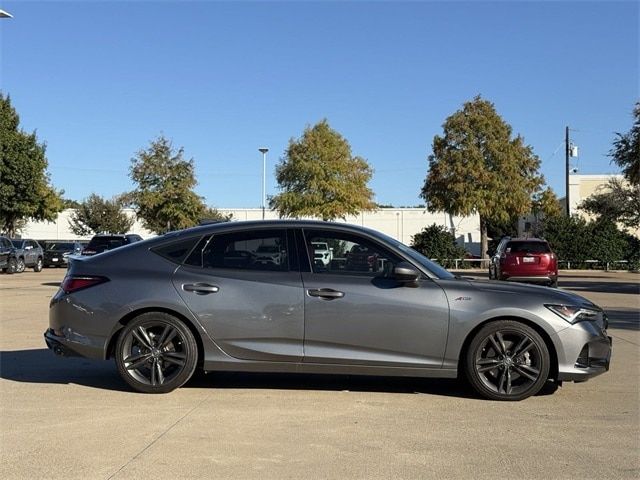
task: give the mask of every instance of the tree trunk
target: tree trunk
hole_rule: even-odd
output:
[[[485,219],[480,215],[480,229],[481,237],[480,241],[481,253],[480,259],[484,259],[488,258],[487,252],[488,248],[487,227],[487,223]]]

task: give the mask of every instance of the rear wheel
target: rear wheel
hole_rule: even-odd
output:
[[[550,354],[544,341],[534,329],[517,321],[503,320],[489,323],[478,332],[469,345],[464,364],[466,376],[473,387],[480,395],[490,399],[512,401],[521,400],[539,392],[547,380],[550,367]]]
[[[141,315],[133,320],[124,328],[117,341],[115,352],[115,359],[119,373],[132,388],[142,393],[167,393],[181,386],[188,381],[196,368],[198,353],[196,341],[191,331],[182,321],[171,315],[159,312],[150,312]]]

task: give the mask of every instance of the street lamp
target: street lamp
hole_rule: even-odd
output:
[[[265,220],[266,197],[266,155],[269,149],[265,147],[262,147],[258,149],[263,155],[263,171],[262,194],[262,219]]]

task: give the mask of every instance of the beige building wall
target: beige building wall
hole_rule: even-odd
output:
[[[384,208],[376,211],[363,213],[353,216],[347,217],[344,222],[378,230],[406,244],[410,244],[413,236],[424,228],[435,223],[443,226],[455,233],[458,243],[474,254],[478,255],[480,250],[479,245],[480,240],[479,219],[478,215],[466,217],[453,217],[444,213],[432,213],[423,208]],[[92,236],[81,237],[72,233],[69,227],[69,220],[74,210],[68,209],[59,213],[55,222],[28,222],[26,226],[21,233],[22,237],[40,240],[71,239],[88,239]],[[232,209],[220,209],[222,214],[232,214],[232,221],[262,220],[262,212],[261,208],[247,209]],[[136,221],[129,232],[138,234],[147,239],[155,234],[143,228],[141,221]],[[266,210],[266,219],[279,219],[276,211]],[[125,213],[131,217],[135,217],[134,211],[130,209],[124,209]]]

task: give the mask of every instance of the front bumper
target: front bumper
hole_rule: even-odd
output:
[[[612,352],[612,338],[606,334],[606,317],[604,323],[588,322],[579,322],[557,334],[563,348],[564,358],[558,358],[558,380],[567,381],[582,382],[608,371]]]

